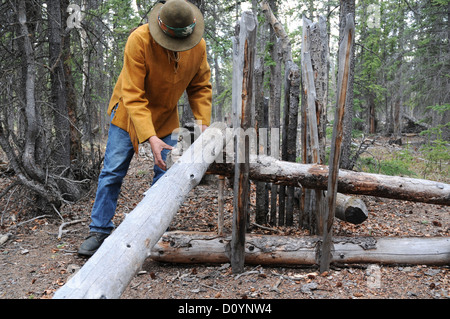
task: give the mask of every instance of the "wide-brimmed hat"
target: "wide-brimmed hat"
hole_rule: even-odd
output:
[[[199,9],[193,4],[185,0],[168,0],[166,1],[159,1],[152,10],[149,15],[149,26],[150,32],[154,40],[163,47],[169,50],[179,52],[189,50],[198,44],[202,38],[204,31],[204,21],[203,16]]]

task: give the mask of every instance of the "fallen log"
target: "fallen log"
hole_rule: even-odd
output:
[[[354,224],[360,224],[367,220],[368,216],[368,209],[363,200],[357,197],[343,194],[337,192],[336,203],[335,217],[343,221],[348,222]],[[302,195],[300,190],[296,190],[294,193],[294,197],[298,200],[300,200]]]
[[[338,176],[338,185],[337,192],[345,194],[354,194],[374,196],[379,197],[441,205],[450,206],[450,185],[445,183],[421,179],[375,174],[340,169]],[[314,164],[304,164],[277,160],[271,157],[263,155],[256,156],[254,155],[250,157],[250,163],[249,176],[251,180],[269,182],[274,184],[326,190],[328,182],[328,174],[329,170],[327,166]],[[213,163],[208,170],[209,174],[223,175],[228,177],[233,175],[234,165],[231,163]]]
[[[450,263],[450,237],[383,237],[379,238],[371,237],[333,237],[332,241],[333,245],[331,262],[341,264],[364,263],[395,264],[446,265]],[[153,248],[150,257],[157,262],[184,263],[229,263],[231,250],[230,246],[231,236],[218,236],[214,233],[194,232],[166,232],[161,239]],[[245,264],[281,266],[319,265],[319,247],[322,241],[322,236],[312,236],[300,237],[265,235],[247,234],[245,248]]]
[[[145,196],[135,208],[106,240],[98,250],[72,278],[54,294],[54,299],[69,298],[81,299],[86,298],[93,299],[118,298],[126,288],[133,277],[140,268],[145,260],[149,256],[154,245],[158,242],[191,189],[199,183],[211,162],[220,154],[226,142],[231,139],[231,134],[226,133],[226,125],[217,123],[206,130],[169,170],[165,174],[162,178],[147,191]]]
[[[341,220],[354,224],[360,224],[365,221],[368,217],[368,210],[363,200],[359,198],[353,196],[349,196],[344,194],[337,193],[336,200],[335,217]]]

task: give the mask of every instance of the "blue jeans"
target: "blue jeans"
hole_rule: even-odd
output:
[[[114,217],[121,186],[124,178],[127,173],[130,163],[134,154],[133,146],[128,133],[120,128],[111,123],[109,130],[107,144],[104,159],[103,167],[98,180],[98,184],[95,201],[91,213],[91,218],[90,231],[110,234],[114,227],[111,219]],[[166,172],[154,164],[154,175],[152,185]],[[161,139],[167,144],[174,146],[178,143],[176,139],[172,139],[172,134]],[[162,157],[165,162],[169,150],[162,150]],[[112,119],[114,115],[114,111],[110,118]]]

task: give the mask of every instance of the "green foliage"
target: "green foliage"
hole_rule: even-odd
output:
[[[398,152],[392,159],[378,160],[373,157],[366,157],[358,159],[358,164],[361,168],[361,170],[366,172],[394,176],[415,176],[416,174],[411,169],[411,165],[412,157],[409,155],[402,152]]]
[[[449,4],[450,2],[450,0],[432,0],[432,3],[435,4],[445,6]]]
[[[421,149],[421,151],[424,155],[427,162],[422,174],[424,178],[431,172],[443,173],[448,176],[450,173],[448,169],[450,162],[450,147],[448,146],[448,142],[443,139],[443,133],[444,129],[450,129],[450,122],[443,125],[438,125],[421,132],[421,136],[427,136],[427,142]],[[450,104],[445,104],[441,105],[437,105],[426,107],[430,109],[442,114],[450,110]]]

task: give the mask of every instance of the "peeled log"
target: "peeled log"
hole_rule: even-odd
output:
[[[357,172],[340,169],[338,176],[338,187],[337,192],[345,194],[354,194],[365,195],[433,204],[450,206],[450,185],[445,183],[421,179]],[[303,164],[277,160],[268,156],[261,155],[250,157],[250,169],[249,174],[251,180],[263,181],[281,185],[327,190],[328,182],[328,166],[313,164]],[[234,167],[233,163],[213,163],[208,170],[208,174],[215,174],[227,176],[232,176]]]
[[[444,237],[399,237],[333,237],[332,263],[357,263],[404,264],[437,265],[446,265],[450,263],[450,237]],[[154,261],[177,263],[229,263],[231,236],[221,237],[214,233],[192,232],[179,232],[166,232],[161,239],[153,248],[151,256]],[[247,234],[245,248],[245,263],[260,265],[318,265],[318,248],[322,241],[322,237],[314,236],[299,237]]]
[[[136,273],[150,254],[153,247],[159,240],[189,193],[201,180],[211,162],[221,153],[224,144],[231,139],[231,135],[225,132],[226,125],[213,125],[204,132],[173,166],[168,170],[162,178],[147,191],[145,196],[132,212],[131,211],[113,233],[108,237],[97,251],[69,281],[55,293],[54,299],[80,299],[84,298],[93,299],[111,299],[120,297]]]

